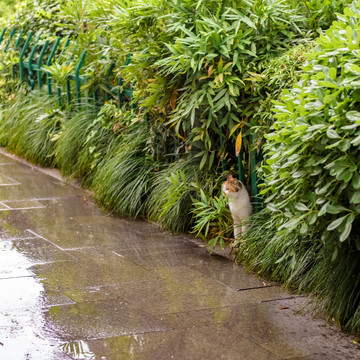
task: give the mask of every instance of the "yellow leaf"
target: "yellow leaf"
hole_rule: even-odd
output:
[[[173,111],[175,110],[176,106],[176,105],[178,94],[177,90],[174,90],[171,97],[170,101],[170,105]]]
[[[237,137],[235,147],[235,155],[238,157],[239,156],[242,145],[242,132],[241,130]]]
[[[231,131],[230,130],[229,138],[231,138],[231,137],[238,128],[242,128],[244,125],[245,124],[241,122],[239,123],[233,127]]]
[[[223,83],[223,74],[220,74],[219,77],[220,82]]]
[[[211,65],[208,70],[208,76],[210,76],[212,74],[213,70],[213,65]]]
[[[221,71],[222,71],[223,67],[223,60],[221,56],[220,59],[218,63],[218,70]]]

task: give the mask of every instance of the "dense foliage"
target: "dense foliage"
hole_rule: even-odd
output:
[[[10,20],[10,18],[14,16],[16,9],[19,6],[20,2],[19,0],[1,0],[0,3],[0,21],[1,23],[5,23]]]
[[[266,136],[266,163],[262,168],[264,175],[264,186],[262,193],[267,195],[266,201],[267,206],[262,215],[260,222],[266,224],[266,235],[259,236],[254,226],[249,233],[249,239],[242,245],[241,256],[251,259],[254,266],[278,278],[317,294],[323,300],[330,316],[338,319],[345,329],[359,332],[359,320],[357,312],[359,287],[358,272],[360,249],[360,161],[360,114],[359,110],[360,78],[359,46],[360,20],[360,4],[353,3],[325,34],[319,37],[315,51],[308,55],[308,62],[303,71],[302,79],[292,90],[283,92],[281,101],[276,102],[276,120],[273,126],[273,131]],[[335,273],[342,277],[341,282]]]

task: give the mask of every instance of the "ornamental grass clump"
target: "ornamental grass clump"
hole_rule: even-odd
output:
[[[333,24],[331,28],[317,40],[317,47],[309,55],[301,81],[292,90],[284,91],[281,101],[275,103],[276,120],[271,133],[266,136],[267,142],[265,149],[266,160],[262,170],[264,181],[262,192],[265,197],[266,208],[248,232],[245,241],[239,244],[238,259],[245,259],[258,270],[318,296],[327,311],[329,317],[337,320],[344,330],[360,333],[359,292],[358,270],[360,266],[360,77],[360,2],[354,2]],[[259,232],[259,228],[265,228],[266,232]]]
[[[37,164],[44,166],[55,166],[55,140],[66,118],[66,114],[55,106],[55,98],[42,95],[36,92],[29,94],[25,94],[20,91],[9,101],[8,108],[3,110],[0,122],[0,145],[5,146],[11,151]]]

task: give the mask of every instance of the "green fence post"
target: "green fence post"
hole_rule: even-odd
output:
[[[24,32],[25,31],[21,30],[14,45],[14,49],[18,48],[20,45],[21,40]],[[16,68],[17,64],[13,64],[15,65],[12,65],[12,79],[15,79],[16,75]]]
[[[41,71],[42,65],[42,61],[49,44],[49,41],[46,41],[44,44],[39,56],[37,63],[37,75],[38,87],[40,91],[42,88],[42,69]]]
[[[59,108],[62,106],[62,100],[61,95],[62,95],[61,91],[61,87],[59,86],[57,86],[57,101]]]
[[[66,82],[66,93],[67,101],[67,105],[70,106],[72,98],[71,95],[71,89],[70,78],[68,78]]]
[[[35,54],[38,48],[38,41],[39,41],[41,36],[41,32],[39,32],[29,56],[28,63],[28,71],[29,69],[28,80],[29,86],[31,90],[34,90],[35,86],[35,82],[33,78],[34,70],[33,61],[32,63]]]
[[[219,129],[221,133],[220,138],[221,158],[221,162],[222,172],[224,173],[226,170],[226,165],[224,160],[225,152],[224,139],[225,137],[222,131],[222,128]]]
[[[20,75],[20,79],[21,85],[24,81],[24,58],[25,54],[30,42],[34,32],[30,31],[23,47],[21,52],[19,61]]]
[[[118,101],[118,107],[120,108],[122,107],[122,103],[123,95],[121,91],[120,92],[120,88],[123,84],[123,82],[122,78],[119,78],[117,83],[118,87],[117,91]]]
[[[22,37],[24,33],[24,32],[23,28],[20,32],[14,45],[14,48],[16,48],[20,46],[20,44]]]
[[[243,164],[244,153],[242,149],[241,149],[239,154],[238,157],[238,169],[239,179],[244,185],[245,183],[245,173],[244,169]]]
[[[251,176],[251,183],[252,193],[254,201],[254,213],[256,213],[261,209],[261,205],[259,200],[258,191],[257,181],[256,168],[257,162],[256,149],[253,148],[254,139],[253,135],[250,135],[250,156]]]
[[[5,27],[2,31],[1,35],[0,36],[0,43],[3,41],[5,34],[7,30]]]
[[[82,54],[79,62],[75,70],[75,79],[77,103],[80,108],[81,105],[81,86],[80,71],[85,59],[87,53],[85,49]]]
[[[57,50],[59,46],[61,39],[61,37],[57,37],[57,38],[53,46],[50,54],[48,59],[46,63],[47,66],[50,66],[52,61],[55,56]],[[48,94],[51,95],[52,93],[51,74],[47,73],[47,80]]]
[[[13,28],[10,33],[10,36],[8,41],[4,49],[4,53],[6,53],[7,52],[11,42],[15,34],[16,30],[16,28]]]
[[[114,68],[115,68],[115,64],[113,63],[112,63],[109,68],[106,74],[105,79],[105,84],[106,88],[110,91],[105,93],[105,100],[108,101],[110,100],[110,93],[112,88],[111,87],[108,82],[109,78],[110,77],[112,73]]]

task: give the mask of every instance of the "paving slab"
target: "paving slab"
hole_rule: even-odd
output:
[[[351,360],[360,359],[360,348],[351,336],[342,334],[336,326],[321,317],[314,318],[305,311],[311,304],[311,299],[283,291],[279,285],[266,281],[233,264],[226,252],[210,255],[206,247],[187,235],[172,236],[157,225],[142,220],[122,219],[111,216],[96,206],[90,194],[61,179],[57,171],[40,169],[10,156],[0,151],[0,360],[58,360],[69,359],[124,360],[130,359],[143,360],[277,360]]]

